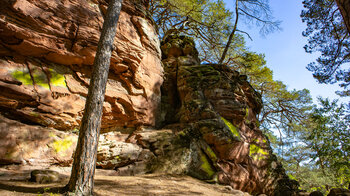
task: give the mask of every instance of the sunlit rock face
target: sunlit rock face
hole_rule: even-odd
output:
[[[86,97],[94,58],[103,22],[103,15],[107,7],[104,1],[96,1],[76,0],[72,1],[58,0],[44,0],[40,1],[22,0],[6,0],[1,2],[0,11],[0,79],[0,107],[3,114],[11,118],[63,130],[72,130],[78,127],[82,117]],[[149,18],[147,18],[145,9],[146,3],[142,1],[124,1],[118,25],[117,33],[114,45],[115,49],[112,55],[110,70],[103,111],[102,129],[114,129],[120,127],[133,127],[143,125],[154,125],[160,101],[160,86],[163,80],[163,70],[161,64],[161,55],[158,38]]]
[[[75,134],[64,132],[40,126],[30,125],[6,118],[0,114],[0,165],[14,164],[18,164],[40,166],[46,166],[50,164],[58,164],[62,166],[69,166],[72,162],[72,155],[76,145],[77,137]]]

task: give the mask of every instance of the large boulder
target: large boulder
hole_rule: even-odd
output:
[[[103,22],[103,15],[106,9],[106,2],[102,0],[96,1],[76,0],[72,1],[58,0],[44,0],[40,1],[20,0],[6,0],[1,2],[0,13],[0,86],[0,109],[2,113],[10,118],[62,130],[72,130],[79,127],[83,111],[94,58]],[[124,1],[119,20],[117,33],[114,45],[115,49],[112,54],[109,79],[107,83],[106,93],[103,111],[102,129],[115,129],[119,127],[133,127],[143,125],[155,125],[160,102],[160,89],[163,79],[163,70],[161,64],[161,55],[158,37],[146,12],[147,2],[136,0]]]
[[[43,183],[52,183],[59,182],[62,180],[62,176],[56,171],[48,170],[34,170],[30,172],[30,177],[29,181],[38,183],[42,184]]]

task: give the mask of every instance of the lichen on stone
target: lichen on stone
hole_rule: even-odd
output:
[[[218,158],[217,157],[214,151],[208,146],[205,150],[204,150],[207,155],[213,162],[217,161]]]
[[[264,143],[267,143],[267,140],[265,139],[260,139],[258,138],[252,141],[256,143],[262,143],[260,142]]]
[[[74,142],[73,143],[73,138],[69,136],[62,139],[57,139],[52,143],[52,147],[56,153],[64,156],[66,152],[66,151],[70,149]]]
[[[246,108],[245,111],[245,119],[247,119],[249,115],[249,108]]]
[[[13,72],[12,73],[12,77],[18,80],[24,84],[25,85],[33,85],[35,84],[47,89],[51,86],[64,87],[66,87],[65,77],[52,69],[48,69],[49,74],[44,72],[38,68],[36,68],[31,70],[31,74],[29,71],[23,71],[17,70]],[[50,86],[49,84],[48,78],[50,80]]]
[[[234,136],[238,137],[238,139],[242,139],[241,138],[240,134],[235,126],[224,118],[222,116],[221,118],[225,124],[229,129],[233,135]]]
[[[250,149],[249,156],[253,158],[253,159],[258,161],[264,159],[268,156],[269,156],[269,152],[267,151],[255,144],[250,144]]]
[[[210,179],[215,173],[215,172],[212,167],[210,163],[209,162],[209,161],[205,155],[203,154],[201,157],[201,161],[202,163],[200,168],[207,174]]]
[[[50,78],[50,84],[54,86],[61,87],[67,87],[66,84],[66,83],[64,75],[58,73],[53,70],[54,69],[49,69],[51,77]]]

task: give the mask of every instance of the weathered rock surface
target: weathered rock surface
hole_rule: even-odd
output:
[[[47,128],[35,125],[28,125],[14,120],[8,119],[0,114],[0,165],[13,164],[20,164],[42,166],[54,165],[69,166],[73,161],[72,157],[77,143],[77,134],[73,132],[64,132],[51,128]],[[108,133],[101,134],[100,139],[97,158],[97,167],[107,169],[116,169],[120,167],[122,171],[125,170],[124,166],[127,166],[128,171],[124,172],[119,172],[123,175],[130,175],[144,173],[147,171],[144,162],[152,159],[154,155],[148,149],[144,149],[135,143],[126,142],[127,137],[131,134],[125,134],[118,132],[110,132]],[[137,171],[133,171],[135,164],[139,167]]]
[[[6,0],[1,2],[0,13],[0,86],[0,108],[3,113],[11,118],[63,130],[72,130],[78,127],[82,116],[92,66],[103,21],[102,12],[107,9],[104,0],[96,1],[76,0],[72,1],[54,0],[33,1],[29,0]],[[147,17],[145,9],[146,3],[142,1],[131,0],[124,2],[120,18],[111,61],[110,76],[108,81],[104,106],[102,124],[102,129],[113,129],[117,127],[133,127],[141,125],[155,125],[156,116],[160,100],[160,86],[163,80],[163,70],[161,65],[159,41],[151,22]]]
[[[72,162],[72,154],[75,148],[77,140],[77,136],[71,133],[67,133],[50,128],[46,128],[38,126],[22,124],[23,123],[8,119],[0,115],[0,164],[18,164],[41,165],[55,164],[64,165],[70,165]]]

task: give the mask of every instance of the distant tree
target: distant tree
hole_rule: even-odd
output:
[[[313,109],[310,118],[309,128],[307,133],[303,139],[314,152],[313,156],[311,156],[322,169],[329,168],[333,171],[339,182],[337,182],[345,187],[350,181],[350,137],[349,139],[350,131],[350,114],[346,105],[342,104],[338,105],[337,101],[330,101],[327,99],[318,98],[321,106]]]
[[[304,47],[306,52],[311,53],[316,52],[320,52],[321,56],[317,58],[315,62],[310,63],[307,67],[309,71],[313,72],[313,76],[321,83],[334,83],[339,82],[340,86],[344,88],[344,91],[336,92],[342,96],[350,96],[350,68],[348,64],[350,61],[350,35],[346,26],[349,22],[349,0],[337,0],[340,6],[340,10],[334,0],[304,0],[303,2],[305,10],[302,11],[301,15],[302,21],[306,23],[307,27],[302,36],[308,37],[308,44]],[[344,13],[346,21],[344,21],[340,11]],[[348,3],[343,5],[342,3],[346,3],[347,1]],[[345,14],[343,10],[347,11]]]
[[[302,187],[308,190],[320,190],[324,192],[328,191],[332,187],[341,187],[346,188],[350,181],[350,140],[349,136],[350,132],[350,115],[349,106],[325,99],[319,98],[319,106],[314,107],[308,118],[304,119],[304,124],[298,127],[294,127],[294,135],[293,139],[289,138],[288,152],[283,155],[284,164],[289,173],[297,179],[301,183]]]
[[[99,138],[103,105],[110,63],[110,59],[113,48],[113,43],[115,36],[120,12],[122,4],[122,0],[110,0],[107,12],[103,26],[100,39],[98,45],[96,56],[94,62],[92,74],[86,102],[85,109],[79,132],[79,137],[76,150],[75,152],[71,175],[69,182],[66,187],[67,191],[76,193],[74,195],[93,195],[94,176],[96,164],[98,142]]]
[[[300,124],[307,116],[308,111],[311,110],[312,99],[308,90],[306,89],[289,91],[283,82],[274,80],[272,70],[265,66],[266,62],[264,59],[264,55],[246,51],[230,62],[231,67],[239,72],[248,76],[248,80],[257,91],[262,95],[263,103],[262,113],[258,114],[260,125],[266,130],[271,129],[280,130],[280,135],[289,134],[292,130],[291,126],[294,124]]]
[[[182,33],[187,34],[190,36],[198,35],[200,37],[197,39],[203,39],[209,41],[210,35],[207,34],[209,29],[211,33],[218,33],[214,31],[220,32],[220,28],[227,26],[230,22],[231,13],[225,7],[225,3],[221,0],[185,0],[181,1],[171,0],[157,0],[155,1],[151,1],[149,11],[154,20],[158,30],[161,38],[166,34],[166,32],[172,29],[176,29]],[[184,24],[188,24],[185,27]],[[180,28],[183,26],[185,28]],[[225,29],[221,29],[222,31]]]
[[[235,21],[232,29],[228,38],[220,59],[218,62],[220,64],[225,63],[225,59],[233,39],[236,32],[247,33],[242,31],[238,29],[238,24],[239,18],[242,18],[246,23],[250,24],[255,22],[255,25],[261,27],[260,32],[262,34],[266,34],[272,31],[279,29],[280,21],[274,21],[272,15],[271,9],[270,9],[268,0],[235,0]]]
[[[312,163],[305,161],[300,165],[298,169],[297,170],[297,165],[289,160],[287,161],[282,161],[284,167],[289,177],[298,181],[300,185],[300,189],[305,190],[308,192],[317,191],[315,190],[320,191],[325,195],[327,195],[330,189],[333,188],[339,188],[339,186],[332,170],[325,168],[325,171],[322,171],[318,166],[313,163]],[[295,153],[296,156],[298,152],[299,151],[291,151],[291,153]]]

